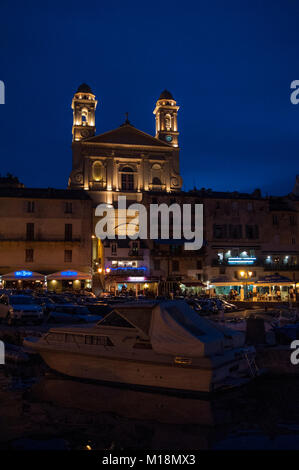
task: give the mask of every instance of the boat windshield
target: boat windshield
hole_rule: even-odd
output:
[[[109,314],[102,320],[97,324],[100,326],[113,326],[127,328],[133,328],[135,327],[131,324],[121,316],[114,312],[110,313],[112,314]]]

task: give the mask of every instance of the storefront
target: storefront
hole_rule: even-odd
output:
[[[269,275],[262,278],[255,282],[254,287],[254,299],[264,301],[296,301],[296,287],[295,282],[288,278],[284,276],[277,274]]]
[[[251,297],[251,293],[253,290],[253,281],[242,281],[234,279],[230,279],[227,277],[221,277],[219,278],[213,278],[208,284],[207,293],[211,296],[222,296],[232,300],[244,300],[244,298]]]
[[[69,290],[73,290],[78,291],[87,289],[91,289],[91,283],[92,277],[90,274],[82,272],[71,270],[65,270],[67,271],[62,271],[51,274],[46,277],[46,282],[47,290],[59,292]]]
[[[196,280],[192,281],[182,281],[179,285],[181,292],[185,295],[189,296],[190,295],[195,296],[205,294],[206,292],[205,290],[206,286],[203,282]]]
[[[143,276],[122,276],[106,275],[105,282],[106,289],[114,295],[118,295],[123,294],[135,296],[140,295],[145,295],[154,296],[158,294],[158,280],[155,278],[151,278]]]
[[[1,276],[0,287],[8,289],[27,289],[34,290],[43,288],[45,280],[45,275],[35,272],[23,269],[11,272]]]

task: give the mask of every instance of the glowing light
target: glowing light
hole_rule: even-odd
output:
[[[102,273],[102,268],[98,268],[98,273]]]
[[[255,260],[256,262],[256,257],[249,257],[245,258],[235,257],[229,257],[228,259],[228,263],[232,265],[241,264],[254,264]]]
[[[110,268],[106,268],[105,272],[106,270],[106,273],[108,273],[112,270]]]
[[[31,277],[33,273],[30,271],[23,270],[21,271],[17,271],[14,273],[15,277]]]
[[[76,271],[72,271],[71,270],[67,271],[63,271],[61,272],[61,276],[77,276],[78,273]]]

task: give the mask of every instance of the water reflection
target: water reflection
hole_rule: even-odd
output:
[[[40,448],[58,446],[62,445],[72,449],[90,448],[95,449],[124,449],[128,448],[155,449],[259,448],[277,446],[277,448],[299,448],[299,403],[298,398],[299,378],[280,377],[275,379],[264,377],[244,387],[207,399],[150,392],[90,383],[66,378],[49,373],[32,377],[29,372],[9,369],[2,375],[0,369],[0,398],[3,405],[0,420],[0,447],[21,448],[25,446]]]
[[[150,420],[162,423],[185,424],[200,424],[204,426],[212,426],[225,420],[225,413],[227,421],[230,414],[229,410],[222,410],[222,413],[217,413],[215,400],[204,399],[185,397],[146,391],[134,390],[126,388],[114,387],[84,382],[62,378],[48,377],[43,380],[33,388],[32,393],[38,400],[52,401],[62,406],[76,408],[97,413],[115,413],[121,416],[131,419]]]

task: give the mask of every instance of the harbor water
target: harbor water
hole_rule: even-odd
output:
[[[299,449],[299,377],[275,377],[263,376],[240,388],[218,394],[208,399],[200,397],[184,396],[89,383],[60,376],[49,370],[42,361],[31,360],[27,363],[0,366],[0,401],[1,405],[0,426],[0,449],[89,449],[101,450],[112,449],[140,449],[144,450],[173,449]]]

